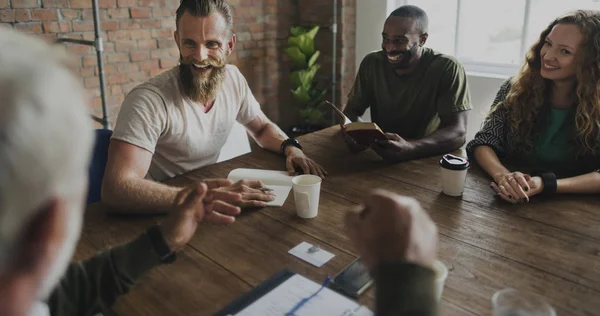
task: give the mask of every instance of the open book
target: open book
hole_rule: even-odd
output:
[[[340,118],[340,122],[343,122],[342,127],[344,132],[353,139],[359,144],[365,146],[369,146],[374,143],[375,140],[388,140],[384,132],[380,129],[376,123],[370,122],[353,122],[340,110],[333,104],[328,101],[326,101],[336,112]]]
[[[266,186],[264,187],[272,190],[276,197],[273,201],[267,202],[267,205],[272,206],[282,206],[287,198],[292,187],[292,182],[293,176],[289,176],[287,171],[282,171],[253,169],[239,168],[231,171],[227,178],[235,182],[241,180],[260,180]]]

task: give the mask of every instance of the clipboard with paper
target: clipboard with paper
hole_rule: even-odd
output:
[[[290,315],[291,310],[295,316],[316,316],[320,315],[337,316],[374,316],[373,312],[366,307],[351,299],[289,270],[285,270],[278,273],[252,290],[230,304],[214,315],[217,316],[279,316]],[[295,309],[300,301],[310,297],[300,308]]]

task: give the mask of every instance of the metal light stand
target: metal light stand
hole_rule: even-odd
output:
[[[93,0],[93,6],[92,4],[93,12],[94,24],[95,40],[93,41],[62,38],[57,39],[57,43],[73,43],[95,47],[96,51],[99,76],[100,91],[102,111],[102,119],[92,115],[92,119],[102,125],[104,129],[110,129],[110,122],[108,121],[106,103],[106,97],[104,73],[103,52],[103,41],[100,35],[100,22],[98,10],[98,0]]]
[[[332,31],[333,35],[332,46],[333,53],[332,64],[333,62],[332,68],[332,72],[331,95],[331,103],[336,104],[336,86],[337,80],[336,76],[337,76],[336,70],[337,64],[337,25],[338,27],[337,21],[338,17],[337,6],[337,0],[333,0],[333,18]],[[331,121],[334,126],[336,123],[336,118],[337,116],[334,110],[332,110],[332,116]]]

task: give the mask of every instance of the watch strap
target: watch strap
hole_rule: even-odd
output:
[[[539,175],[541,178],[544,185],[543,189],[542,194],[547,195],[553,195],[556,193],[557,189],[557,179],[555,174],[551,172],[544,172]]]
[[[302,147],[298,141],[294,138],[289,138],[285,140],[284,140],[281,145],[280,148],[280,154],[284,156],[285,156],[285,151],[286,147],[291,146],[297,147],[298,148],[302,150]]]
[[[158,225],[155,225],[147,229],[146,234],[150,240],[150,241],[153,246],[154,250],[158,255],[161,263],[173,263],[176,259],[176,254],[170,248],[166,242]]]

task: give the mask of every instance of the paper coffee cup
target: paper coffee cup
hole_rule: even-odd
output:
[[[441,298],[445,284],[446,279],[448,275],[448,270],[446,266],[440,261],[436,259],[433,263],[433,268],[435,272],[435,294],[438,301],[442,299]]]
[[[440,161],[442,184],[442,192],[447,195],[452,196],[459,196],[463,194],[467,171],[470,165],[467,159],[450,154],[445,154]]]
[[[300,175],[292,178],[294,196],[297,214],[302,218],[312,218],[317,217],[320,192],[320,188],[322,180],[321,178],[315,175]]]

